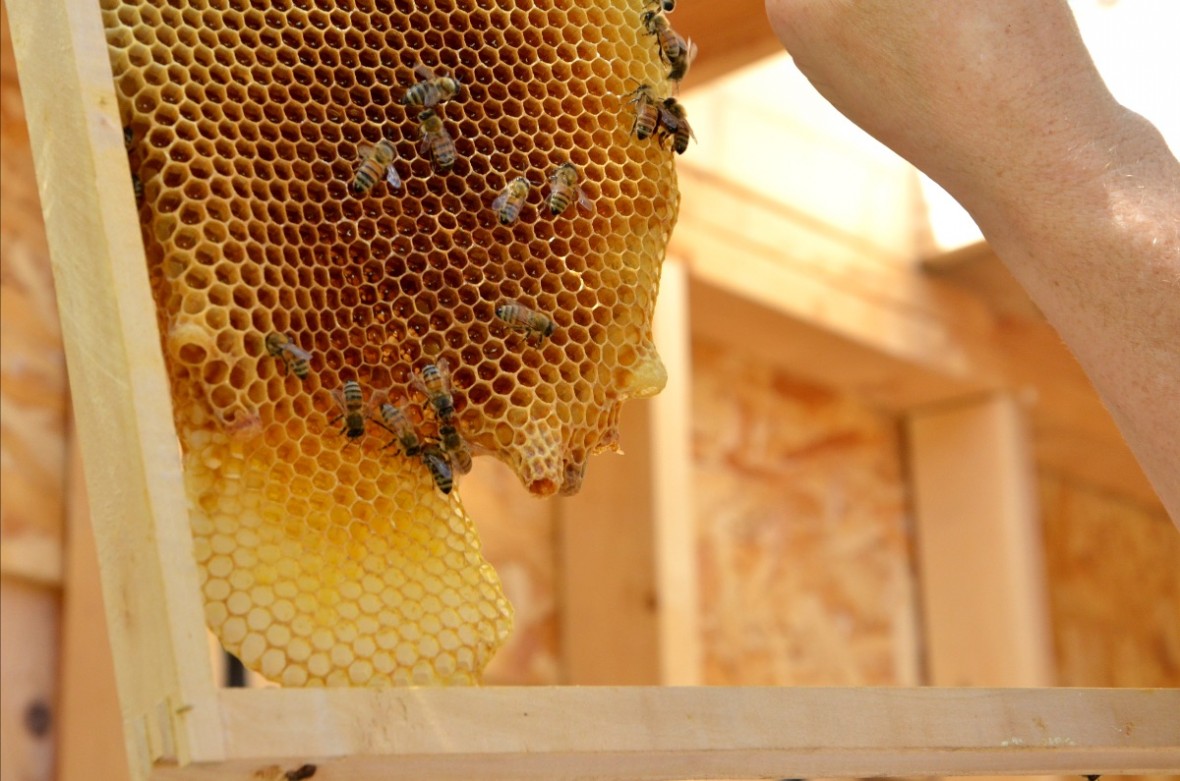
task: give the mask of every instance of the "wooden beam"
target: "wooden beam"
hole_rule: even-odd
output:
[[[768,23],[765,10],[765,0],[728,0],[724,2],[680,2],[669,20],[677,31],[697,43],[699,54],[682,85],[686,88],[698,87],[766,57],[780,53],[785,50]]]
[[[1083,370],[1032,301],[987,243],[981,242],[922,261],[921,268],[933,280],[959,289],[982,301],[995,316],[996,324],[991,337],[998,349],[1006,384],[1023,394],[1031,410],[1030,422],[1035,459],[1041,468],[1119,494],[1153,509],[1161,506],[1152,487]]]
[[[563,652],[566,683],[599,685],[697,683],[700,675],[700,649],[696,621],[695,536],[689,491],[691,450],[689,440],[687,293],[683,269],[668,263],[663,271],[656,323],[660,352],[669,376],[668,386],[656,398],[623,404],[620,420],[622,454],[595,457],[578,495],[558,500],[559,564]]]
[[[804,215],[778,205],[720,177],[682,165],[679,173],[684,206],[668,253],[683,260],[691,273],[692,326],[705,336],[739,337],[748,348],[794,373],[857,395],[876,407],[894,411],[992,390],[1001,384],[990,367],[997,360],[971,331],[988,327],[984,308],[957,291],[936,289],[904,267],[854,236],[847,236]]]
[[[660,683],[675,686],[694,685],[702,683],[703,655],[700,617],[696,521],[692,499],[691,382],[691,345],[689,293],[687,271],[677,262],[665,262],[661,271],[659,297],[656,304],[653,326],[655,343],[668,374],[668,386],[651,401],[653,466],[655,558],[659,629]]]
[[[1051,639],[1035,475],[1021,409],[1011,397],[996,395],[914,412],[907,416],[907,452],[918,541],[917,556],[924,620],[926,666],[930,684],[941,686],[1046,686],[1054,684]]]
[[[1009,302],[1006,309],[994,310],[989,299],[941,272],[935,275],[898,262],[895,255],[800,211],[777,203],[719,175],[684,165],[678,169],[684,205],[669,251],[689,267],[693,329],[703,336],[728,341],[739,335],[745,347],[760,358],[804,378],[842,390],[886,411],[897,412],[1004,390],[1017,394],[1030,405],[1034,450],[1039,466],[1119,493],[1152,508],[1160,502],[1090,382],[1054,330],[1040,318],[1011,316],[1012,310],[1028,309]],[[1000,263],[992,254],[976,250],[962,252],[958,263]]]
[[[23,91],[54,274],[68,367],[102,574],[104,591],[133,778],[145,778],[152,759],[217,756],[222,736],[204,641],[203,617],[169,392],[160,346],[99,6],[92,3],[7,0],[14,48]]]
[[[312,763],[325,777],[354,781],[586,778],[642,779],[972,775],[989,772],[1015,775],[1036,773],[1105,774],[1176,772],[1180,767],[1180,691],[1175,690],[859,688],[664,687],[492,688],[384,691],[304,690],[222,691],[221,699],[228,741],[225,761],[197,763],[184,768],[158,766],[152,779],[194,781],[279,781],[287,771]]]
[[[67,482],[67,571],[65,587],[61,674],[62,689],[59,746],[59,779],[90,778],[108,781],[126,781],[130,776],[110,641],[98,567],[98,553],[90,520],[80,452],[74,439]]]

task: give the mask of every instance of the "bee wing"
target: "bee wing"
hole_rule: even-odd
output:
[[[298,359],[307,360],[311,360],[312,356],[310,352],[301,348],[292,342],[288,342],[284,349],[293,356]]]
[[[336,388],[329,391],[334,400],[343,413],[347,410],[344,394],[342,389]]]
[[[422,81],[433,80],[436,76],[433,70],[423,64],[420,63],[415,66],[414,71],[415,75]]]
[[[663,129],[670,133],[674,133],[680,121],[677,115],[661,104],[657,108],[658,115],[657,116],[659,123]]]
[[[508,190],[506,189],[497,196],[492,203],[492,209],[495,211],[500,211],[507,202],[510,194]]]
[[[387,389],[377,389],[372,392],[369,399],[368,406],[371,409],[380,409],[381,405],[389,400],[389,393]]]
[[[449,392],[451,388],[451,384],[450,365],[446,358],[439,358],[436,364],[443,382],[444,388]]]
[[[686,54],[686,61],[687,65],[691,65],[698,55],[698,46],[690,38],[684,43]]]
[[[393,189],[401,189],[403,183],[401,178],[396,169],[394,164],[390,163],[386,170],[385,182]]]
[[[590,212],[594,211],[593,203],[582,188],[577,188],[578,200],[578,205],[583,211]]]
[[[375,147],[372,143],[362,142],[357,146],[358,156],[358,160],[365,160],[371,157],[375,151]]]
[[[410,383],[412,387],[424,396],[428,398],[430,397],[430,393],[420,373],[418,372],[412,373]]]

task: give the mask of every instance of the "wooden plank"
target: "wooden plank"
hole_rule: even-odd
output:
[[[724,344],[736,339],[752,357],[806,380],[847,393],[878,409],[899,413],[912,407],[951,400],[992,389],[990,385],[967,378],[951,376],[878,349],[845,333],[835,332],[805,314],[774,300],[782,286],[764,288],[765,294],[754,300],[746,292],[746,281],[740,287],[727,277],[694,273],[689,282],[692,305],[691,328],[701,337]],[[840,293],[826,299],[838,310]],[[742,262],[731,255],[735,269]]]
[[[768,56],[783,52],[782,45],[768,23],[763,0],[727,0],[727,2],[680,2],[669,20],[675,29],[698,44],[699,53],[683,83],[684,88],[696,88]]]
[[[65,589],[61,671],[62,695],[59,748],[59,777],[63,779],[92,778],[107,781],[126,781],[130,776],[110,642],[98,568],[98,554],[90,520],[80,452],[75,439],[71,452],[67,501],[67,571]]]
[[[999,387],[998,358],[981,336],[991,325],[985,308],[958,290],[938,288],[862,242],[755,195],[721,177],[683,167],[679,175],[685,203],[669,252],[685,260],[693,279],[743,301],[725,309],[694,307],[693,321],[696,328],[698,315],[716,320],[721,331],[730,316],[745,317],[741,306],[751,303],[833,338],[822,339],[821,356],[836,343],[847,346],[822,360],[799,361],[800,356],[789,356],[795,372],[863,397],[872,404],[894,411]],[[757,328],[728,327],[746,342],[769,338],[778,350],[807,349],[807,345],[788,344],[768,318]]]
[[[143,778],[152,758],[215,758],[220,755],[221,737],[209,667],[203,644],[204,630],[168,385],[164,369],[98,4],[39,0],[8,0],[14,48],[24,94],[55,279],[64,340],[102,574],[133,777]]]
[[[917,548],[924,619],[926,662],[930,683],[945,686],[1043,686],[1053,684],[1052,648],[1034,471],[1021,410],[1012,398],[995,394],[959,404],[917,411],[907,417],[908,451],[918,543]]]
[[[563,654],[566,683],[598,685],[692,683],[700,679],[700,654],[695,593],[694,549],[695,543],[689,492],[690,452],[687,427],[689,352],[685,323],[687,290],[682,269],[669,264],[662,279],[657,316],[661,353],[670,378],[666,389],[654,399],[624,403],[620,419],[623,454],[595,457],[579,495],[558,500],[559,566]]]
[[[180,768],[158,767],[153,779],[240,781],[283,778],[282,773],[310,762],[327,778],[355,781],[393,781],[397,779],[714,778],[857,776],[915,776],[979,774],[1176,772],[1180,764],[1180,690],[1081,689],[1022,690],[910,688],[530,687],[475,690],[433,689],[387,691],[305,690],[224,691],[221,695],[228,743],[226,761]]]
[[[564,683],[582,685],[636,685],[660,683],[660,656],[655,564],[651,436],[653,430],[649,400],[623,404],[619,425],[623,455],[604,454],[594,458],[578,495],[556,499],[558,550],[558,613],[562,616],[560,641]]]
[[[665,262],[661,271],[660,288],[653,320],[654,340],[669,377],[666,389],[645,404],[651,404],[653,464],[655,559],[659,624],[660,684],[678,686],[700,684],[703,674],[697,568],[697,538],[691,480],[691,343],[687,272],[680,263]]]

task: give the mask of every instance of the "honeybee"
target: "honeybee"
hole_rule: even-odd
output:
[[[455,410],[451,393],[449,369],[446,360],[440,360],[438,364],[427,364],[419,375],[413,378],[413,385],[426,396],[441,425],[455,426]]]
[[[504,225],[508,225],[512,223],[518,218],[520,211],[528,197],[532,185],[526,177],[520,176],[511,180],[492,203],[492,209],[498,213],[499,222]]]
[[[556,168],[550,178],[550,192],[547,201],[551,214],[558,215],[565,211],[576,196],[579,207],[586,211],[590,211],[593,204],[578,185],[578,170],[573,164],[566,162]]]
[[[541,342],[547,337],[551,336],[555,328],[555,324],[552,319],[525,306],[514,300],[511,300],[496,307],[495,312],[496,316],[508,323],[511,328],[525,333],[530,337],[535,334]]]
[[[673,29],[664,15],[657,11],[650,10],[643,13],[642,22],[646,32],[656,38],[660,56],[672,67],[668,78],[679,82],[687,72],[689,66],[696,53],[696,46]]]
[[[660,103],[651,86],[647,84],[641,84],[629,95],[633,96],[629,102],[635,105],[635,119],[633,124],[632,131],[638,139],[645,140],[657,132],[660,116]]]
[[[419,115],[422,151],[430,154],[435,170],[440,173],[446,173],[454,166],[458,155],[455,143],[443,124],[442,118],[432,109],[428,109]]]
[[[689,39],[677,58],[669,60],[670,69],[667,75],[668,79],[678,84],[686,75],[690,66],[697,56],[698,48],[696,44]]]
[[[673,97],[667,97],[660,107],[660,131],[662,135],[671,136],[673,140],[673,148],[677,154],[683,154],[687,149],[690,138],[695,140],[695,136],[687,120],[685,108]]]
[[[417,83],[408,89],[401,100],[401,104],[416,105],[425,108],[430,108],[456,97],[461,90],[462,84],[452,76],[437,77],[430,68],[420,64],[415,67],[415,73],[419,79]]]
[[[394,165],[395,151],[392,143],[386,139],[382,139],[374,145],[365,143],[359,146],[360,164],[351,183],[351,190],[358,195],[368,191],[384,173],[384,179],[391,188],[396,190],[402,188],[402,181]]]
[[[383,425],[395,438],[386,447],[391,446],[396,443],[401,445],[402,450],[406,456],[412,457],[418,455],[421,450],[421,443],[413,424],[402,408],[386,401],[379,408]]]
[[[329,422],[333,423],[343,418],[345,423],[340,433],[347,435],[349,439],[355,440],[364,434],[366,414],[362,390],[358,380],[347,380],[341,389],[332,390],[332,394],[342,412]]]
[[[301,379],[306,379],[309,373],[309,362],[311,354],[297,346],[288,335],[276,332],[266,335],[265,342],[266,349],[271,356],[281,359],[285,370],[291,371]]]
[[[142,179],[134,171],[131,175],[134,195],[137,205],[142,203],[144,199],[145,189]]]
[[[454,483],[452,467],[445,453],[437,444],[430,443],[423,446],[420,454],[423,462],[427,467],[437,487],[445,494],[451,493]]]
[[[473,464],[470,448],[460,435],[456,427],[451,425],[439,425],[439,435],[441,444],[449,456],[454,471],[460,474],[466,474],[471,471]]]

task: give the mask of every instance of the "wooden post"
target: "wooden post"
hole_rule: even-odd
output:
[[[61,675],[62,687],[59,747],[59,779],[93,778],[108,781],[125,781],[130,778],[112,654],[98,568],[98,553],[90,521],[80,453],[75,439],[71,448],[67,487],[67,545]]]
[[[925,641],[929,683],[950,686],[1047,686],[1053,684],[1052,657],[1039,516],[1035,493],[1035,476],[1020,409],[1012,397],[998,395],[917,411],[908,417],[909,457],[918,530],[918,556],[925,620]]]
[[[669,376],[667,388],[652,400],[625,403],[621,416],[623,455],[602,455],[593,460],[580,494],[559,503],[562,638],[568,684],[692,684],[700,681],[700,643],[697,623],[695,536],[689,488],[690,462],[688,380],[690,350],[687,323],[687,281],[682,266],[669,262],[663,269],[655,322],[657,345]]]

